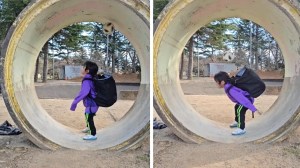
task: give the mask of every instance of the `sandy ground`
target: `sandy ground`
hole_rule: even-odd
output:
[[[78,105],[75,112],[69,110],[70,107],[69,107],[73,100],[59,99],[40,99],[40,103],[49,114],[55,119],[59,122],[69,127],[81,130],[85,127],[84,109],[85,109],[81,102]],[[98,130],[102,128],[106,127],[112,124],[122,118],[130,108],[133,105],[134,101],[124,100],[118,100],[112,107],[99,109],[99,110],[94,118],[95,125]]]
[[[289,135],[284,141],[271,144],[256,144],[252,143],[234,144],[224,144],[207,141],[200,144],[192,144],[184,142],[171,132],[172,131],[168,128],[160,130],[154,130],[154,167],[157,168],[242,168],[298,168],[300,164],[300,128],[299,128]],[[234,117],[233,104],[220,90],[212,89],[216,85],[212,85],[204,90],[199,91],[199,95],[186,95],[185,99],[193,106],[196,111],[210,119],[218,122],[222,125],[226,127],[233,121]],[[268,109],[277,98],[277,95],[264,95],[256,99],[255,104],[259,110],[266,113]],[[183,92],[191,94],[194,89],[202,89],[198,86],[208,85],[202,82],[196,81],[191,82],[183,81],[181,83],[190,83],[189,87],[183,86]],[[255,120],[251,118],[251,112],[247,111],[246,121]],[[154,117],[159,117],[154,111]],[[209,78],[206,82],[212,82]]]
[[[300,130],[299,128],[288,136],[284,141],[273,144],[255,144],[251,143],[239,144],[224,144],[205,141],[201,144],[192,144],[186,143],[181,140],[172,133],[169,128],[159,130],[154,130],[154,167],[159,168],[224,168],[261,168],[280,168],[284,167],[291,168],[298,168],[300,164]],[[0,136],[0,168],[31,168],[66,167],[75,168],[80,167],[95,168],[102,167],[107,168],[114,167],[121,168],[125,167],[132,168],[149,167],[149,141],[144,142],[143,147],[134,150],[123,152],[91,151],[78,151],[66,149],[62,149],[55,151],[40,150],[22,134],[17,136]],[[221,91],[215,89],[210,78],[202,81],[182,82],[188,84],[187,87],[183,87],[184,92],[188,94],[184,97],[195,109],[198,112],[210,119],[216,121],[225,126],[232,122],[234,114],[233,111],[233,105]],[[83,105],[79,105],[77,110],[74,112],[69,111],[69,106],[72,100],[62,99],[41,99],[40,102],[50,115],[59,122],[70,127],[80,130],[84,127]],[[95,118],[96,128],[100,129],[114,123],[123,116],[134,102],[123,100],[118,102],[115,106],[106,110],[100,110]],[[276,99],[277,95],[264,95],[256,100],[255,104],[262,112],[266,112]],[[12,121],[8,115],[2,99],[0,101],[0,122],[7,120]],[[247,121],[252,120],[250,111],[247,114]],[[194,93],[197,89],[197,94]],[[153,114],[157,117],[157,114]]]
[[[193,106],[195,110],[209,119],[216,121],[222,124],[223,125],[225,124],[226,126],[233,122],[234,116],[234,104],[228,99],[226,95],[189,95],[184,98]],[[265,112],[267,111],[277,98],[277,96],[271,95],[263,95],[255,100],[255,105],[260,111]],[[248,121],[252,119],[252,113],[248,110],[246,114],[246,121]],[[256,113],[255,116],[260,117]]]
[[[0,168],[58,168],[62,167],[69,168],[80,168],[84,167],[89,168],[120,168],[118,167],[138,168],[149,167],[149,156],[150,152],[149,147],[149,141],[145,141],[141,148],[124,152],[92,151],[78,151],[66,149],[61,149],[56,151],[42,150],[37,147],[28,140],[26,138],[23,134],[15,136],[0,136]],[[69,109],[72,100],[56,99],[40,99],[40,102],[46,111],[55,119],[59,122],[67,126],[80,130],[84,128],[85,124],[83,112],[84,106],[80,103],[75,112],[71,112]],[[129,109],[133,105],[134,101],[119,100],[114,106],[106,109],[100,109],[95,117],[95,125],[98,130],[108,126],[119,120]],[[12,123],[13,123],[7,111],[2,98],[0,99],[0,121],[1,123],[7,120]]]
[[[162,130],[154,130],[154,167],[157,168],[242,168],[298,168],[300,163],[300,149],[299,144],[300,132],[299,128],[291,138],[283,142],[274,144],[255,144],[251,143],[241,144],[225,144],[210,142],[205,142],[201,144],[190,144],[183,142],[179,139],[167,128]]]

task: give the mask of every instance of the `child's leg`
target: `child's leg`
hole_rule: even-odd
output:
[[[89,115],[89,113],[85,113],[86,117],[87,125],[90,131],[89,132],[90,134],[94,136],[95,134],[96,136],[96,129],[94,123],[93,118],[95,114],[94,113],[90,113]]]
[[[86,112],[85,115],[86,128],[89,128],[88,124],[89,126],[88,119],[88,114]]]
[[[235,121],[238,122],[237,112],[239,105],[237,103],[234,108],[235,108]]]
[[[246,112],[248,109],[242,105],[238,105],[238,107],[236,111],[238,123],[238,128],[242,129],[242,131],[245,127],[245,116]]]

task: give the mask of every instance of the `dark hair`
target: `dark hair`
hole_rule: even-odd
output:
[[[226,83],[229,81],[230,77],[231,76],[227,75],[229,74],[223,71],[220,71],[220,72],[214,75],[214,78],[215,82],[219,83],[219,84],[223,81]]]
[[[98,67],[96,63],[90,61],[86,61],[83,66],[85,67],[85,70],[89,70],[88,74],[91,74],[89,75],[95,76],[96,75],[98,71]]]

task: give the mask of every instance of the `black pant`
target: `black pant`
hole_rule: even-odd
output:
[[[94,136],[95,134],[96,136],[96,129],[95,127],[93,117],[96,115],[93,113],[85,113],[85,117],[87,126],[88,129],[89,127],[89,133]]]
[[[238,128],[243,129],[245,128],[245,117],[246,111],[249,109],[243,106],[244,105],[236,104],[235,107],[235,120],[238,124]]]

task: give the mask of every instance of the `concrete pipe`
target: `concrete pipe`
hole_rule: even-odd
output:
[[[1,85],[5,102],[9,112],[14,121],[22,130],[31,141],[38,146],[45,149],[54,149],[62,147],[81,150],[97,150],[101,149],[118,150],[125,150],[135,145],[145,138],[149,136],[150,106],[150,56],[149,52],[150,44],[150,27],[149,23],[150,15],[148,2],[137,0],[133,1],[121,0],[36,0],[23,10],[10,29],[4,42],[1,57]],[[38,99],[34,86],[34,78],[35,64],[37,57],[43,46],[54,33],[67,26],[79,22],[99,22],[101,23],[112,22],[117,30],[126,36],[135,48],[137,52],[141,66],[141,83],[137,99],[132,107],[122,119],[111,126],[97,132],[98,140],[88,143],[83,141],[81,135],[78,130],[74,130],[59,123],[52,118],[42,107]]]
[[[190,0],[186,1],[178,0],[173,0],[165,9],[159,18],[154,37],[154,97],[154,105],[158,113],[164,122],[171,128],[174,133],[185,141],[199,143],[206,139],[212,141],[226,143],[251,142],[272,142],[284,137],[290,131],[297,127],[299,122],[300,102],[299,100],[300,94],[300,22],[299,11],[286,0],[198,0]],[[212,21],[223,18],[237,17],[251,20],[267,29],[279,44],[285,60],[285,77],[281,93],[276,101],[266,113],[247,124],[247,134],[237,137],[231,135],[229,128],[225,128],[197,113],[185,99],[179,81],[179,65],[181,52],[191,36],[194,32]]]

